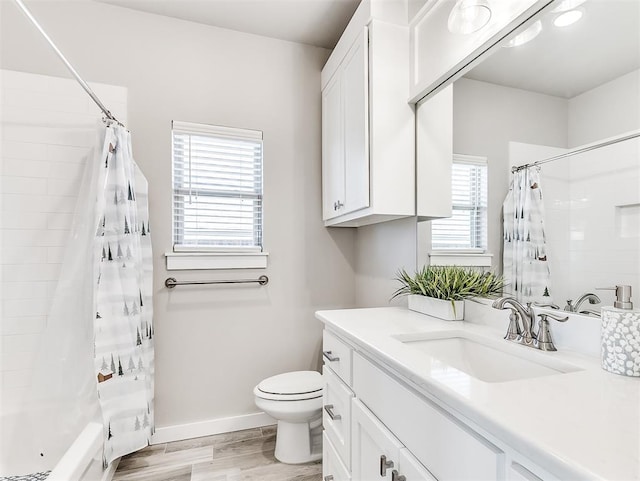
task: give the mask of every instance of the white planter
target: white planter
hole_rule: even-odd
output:
[[[455,305],[455,314],[451,301],[438,299],[419,295],[410,295],[408,298],[408,308],[411,310],[444,320],[463,320],[464,314],[464,301],[454,301]]]

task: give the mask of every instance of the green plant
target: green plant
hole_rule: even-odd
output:
[[[407,273],[405,269],[400,269],[397,274],[396,279],[403,285],[393,294],[391,299],[399,296],[415,294],[445,300],[450,300],[452,304],[456,301],[471,297],[488,297],[500,293],[504,286],[504,278],[490,272],[482,272],[473,269],[456,266],[425,266],[412,276]]]

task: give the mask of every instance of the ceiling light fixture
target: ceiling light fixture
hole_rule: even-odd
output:
[[[484,27],[489,22],[492,13],[488,0],[458,0],[454,6],[448,18],[448,28],[451,33],[458,34],[469,34],[477,31]]]
[[[553,13],[557,13],[564,12],[575,9],[587,1],[585,0],[563,0],[554,8],[552,10]]]
[[[561,14],[555,18],[553,22],[556,27],[565,27],[573,24],[581,19],[583,15],[583,10],[571,10]]]
[[[542,24],[540,20],[538,20],[528,28],[522,32],[518,34],[506,43],[504,46],[508,48],[520,46],[532,40],[539,35],[542,30]]]

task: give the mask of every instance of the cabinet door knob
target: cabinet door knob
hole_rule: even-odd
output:
[[[386,455],[381,455],[380,458],[380,476],[385,477],[387,473],[387,469],[395,467],[393,461],[387,461],[387,459]]]
[[[330,362],[336,362],[340,360],[340,358],[332,355],[332,351],[323,351],[323,357],[324,357]]]
[[[325,481],[332,481],[334,480],[334,476],[332,475],[328,475],[323,478],[324,480]]]
[[[339,199],[336,204],[337,205],[337,209],[342,209],[340,208],[344,207],[344,203],[342,203]]]
[[[336,414],[333,411],[334,405],[330,404],[324,406],[324,409],[332,420],[340,420],[342,415]]]
[[[406,481],[406,477],[404,475],[400,475],[397,470],[394,469],[392,472],[392,481]]]

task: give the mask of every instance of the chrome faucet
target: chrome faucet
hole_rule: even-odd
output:
[[[502,297],[493,302],[492,307],[499,309],[511,308],[510,323],[505,339],[510,340],[527,345],[533,345],[535,337],[532,331],[533,323],[533,312],[529,303],[525,308],[517,299],[511,297]],[[521,320],[522,328],[518,322],[518,318]]]
[[[546,351],[556,351],[550,334],[548,318],[551,318],[560,322],[565,322],[569,317],[562,318],[548,313],[542,313],[538,315],[540,318],[537,334],[533,332],[534,318],[534,312],[529,302],[524,306],[513,297],[502,297],[493,302],[492,307],[499,309],[511,309],[509,326],[506,334],[504,338],[527,346]],[[542,304],[537,307],[551,307],[557,309],[556,305]],[[519,318],[522,324],[522,328],[520,327]]]
[[[580,307],[586,300],[592,305],[600,303],[601,299],[596,295],[592,293],[586,293],[579,298],[574,304],[572,300],[567,300],[567,304],[564,308],[565,311],[570,312],[581,312]]]

